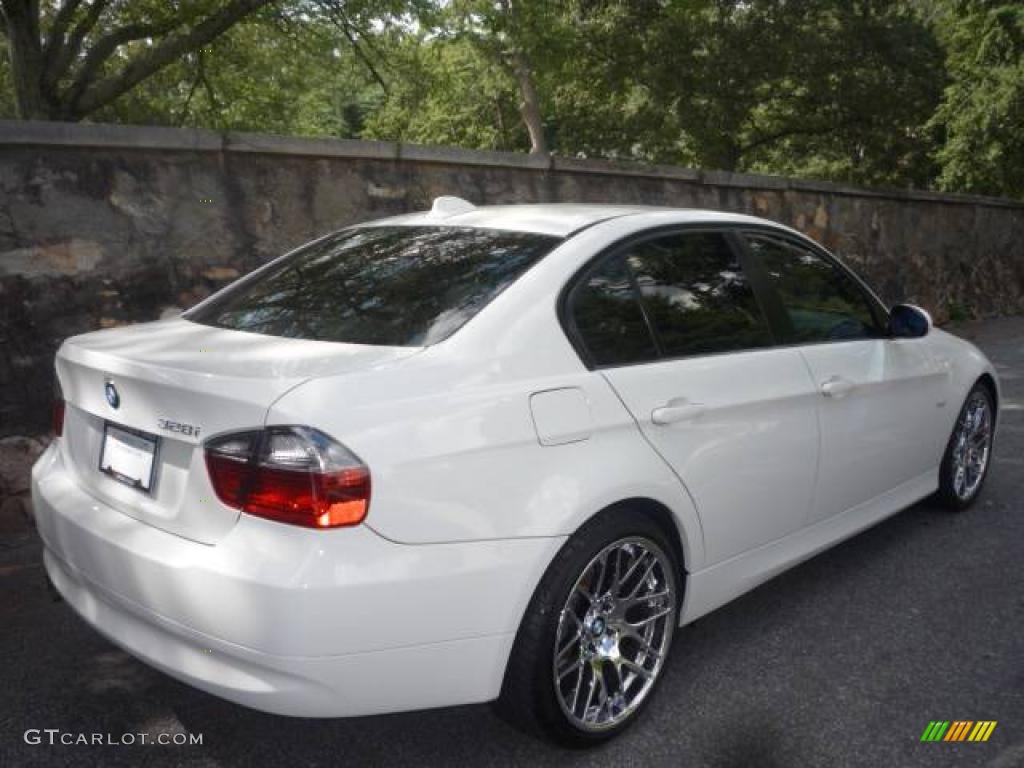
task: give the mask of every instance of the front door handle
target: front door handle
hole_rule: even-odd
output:
[[[856,383],[835,374],[820,384],[820,391],[824,396],[832,398],[841,398],[847,395],[856,388]]]
[[[652,423],[660,425],[667,425],[681,421],[693,419],[705,412],[706,408],[704,404],[690,401],[685,398],[674,398],[663,405],[653,410],[651,415]]]

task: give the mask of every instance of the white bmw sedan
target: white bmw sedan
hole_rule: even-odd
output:
[[[138,658],[198,688],[257,709],[294,716],[349,716],[495,700],[512,721],[562,742],[586,746],[614,736],[636,720],[663,673],[676,630],[796,563],[928,496],[961,510],[978,498],[989,465],[1000,391],[993,367],[974,346],[933,327],[927,313],[906,304],[887,308],[844,264],[798,232],[761,219],[706,211],[579,205],[477,207],[443,197],[429,211],[343,229],[276,259],[174,319],[80,335],[65,341],[57,356],[56,438],[33,470],[33,504],[50,580],[89,624]]]

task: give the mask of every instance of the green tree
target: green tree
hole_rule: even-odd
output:
[[[479,0],[437,1],[419,16],[421,25],[395,58],[398,81],[381,109],[368,123],[371,136],[435,143],[455,143],[483,148],[522,149],[540,153],[551,149],[564,154],[650,158],[648,128],[664,120],[647,107],[653,105],[635,79],[642,39],[632,33],[642,30],[647,3],[581,0],[492,3]]]
[[[635,159],[656,162],[686,162],[694,159],[685,152],[685,140],[676,114],[662,93],[654,75],[658,64],[652,41],[662,34],[666,11],[659,0],[634,0],[625,3],[614,0],[578,0],[564,4],[558,17],[548,24],[562,47],[552,47],[541,81],[541,91],[552,112],[548,118],[553,144],[561,154],[618,159]]]
[[[935,17],[935,24],[947,47],[951,81],[932,123],[941,139],[936,155],[941,165],[939,184],[943,189],[1020,197],[1024,196],[1024,6],[1019,2],[972,0],[953,0],[941,4]]]
[[[383,96],[380,85],[335,24],[321,15],[276,10],[255,15],[243,21],[209,45],[188,54],[91,116],[99,121],[177,125],[304,135],[355,137],[362,133],[367,116],[376,110]]]
[[[941,49],[927,27],[903,5],[883,0],[833,0],[812,2],[768,0],[672,4],[650,46],[655,90],[675,112],[692,160],[704,167],[822,176],[864,183],[926,183],[930,173],[925,125],[939,102],[944,74]]]
[[[521,149],[544,155],[549,149],[545,110],[538,87],[538,74],[551,62],[551,47],[556,42],[549,26],[556,3],[539,0],[436,0],[419,6],[416,28],[398,46],[389,49],[395,63],[393,89],[378,115],[369,121],[369,135],[430,143],[453,143],[481,148]]]
[[[368,116],[364,136],[425,144],[451,145],[485,149],[529,150],[530,140],[518,112],[518,97],[514,83],[504,70],[497,68],[471,43],[465,40],[439,40],[424,32],[395,41],[387,48],[390,64],[389,91],[379,108]]]
[[[468,43],[475,51],[481,64],[480,75],[492,80],[508,79],[513,83],[518,97],[517,107],[519,118],[529,137],[529,152],[537,154],[548,153],[548,142],[545,133],[543,108],[536,81],[537,53],[552,41],[548,24],[552,17],[552,9],[558,5],[545,0],[447,0],[435,4],[432,10],[421,13],[421,20],[431,23],[433,33],[442,38],[446,37],[456,43]]]
[[[271,0],[185,0],[175,3],[149,1],[118,3],[107,0],[65,0],[60,4],[30,0],[0,0],[0,30],[4,34],[18,116],[27,119],[78,120],[100,109],[189,52],[203,47]]]
[[[405,81],[368,122],[373,136],[473,146],[538,148],[530,123],[541,122],[545,144],[559,154],[648,160],[730,170],[750,170],[824,177],[871,184],[928,184],[934,177],[932,134],[925,128],[941,97],[944,75],[943,51],[912,3],[872,0],[575,0],[506,6],[478,0],[430,3],[415,43],[404,58]],[[529,63],[534,115],[523,111],[526,99],[509,51],[521,53]],[[520,128],[509,130],[509,99],[518,99]]]

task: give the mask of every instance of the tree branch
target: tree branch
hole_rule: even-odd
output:
[[[386,96],[389,92],[389,87],[366,52],[361,47],[354,33],[354,27],[345,16],[339,14],[338,18],[334,20],[335,25],[340,29],[353,48],[354,52],[370,73],[373,78],[382,89]]]
[[[69,99],[68,110],[70,117],[77,118],[85,116],[110,103],[139,83],[170,64],[186,52],[197,49],[210,42],[246,16],[273,0],[232,0],[188,31],[170,36],[158,44],[135,56],[119,71],[90,84],[81,74],[76,79],[74,98]],[[89,69],[89,75],[95,75],[105,59],[110,57],[119,45],[138,36],[125,38],[127,27],[112,33],[98,43],[88,57],[96,62]],[[113,45],[104,42],[115,36],[118,41]],[[101,59],[96,53],[101,47],[106,55]]]
[[[220,121],[221,106],[212,83],[210,82],[208,74],[205,67],[205,63],[201,60],[198,74],[207,96],[207,99],[217,117]]]
[[[45,87],[52,90],[56,84],[66,73],[75,59],[79,56],[84,39],[95,26],[101,14],[108,4],[110,0],[93,0],[85,17],[74,26],[66,42],[61,45],[56,55],[51,58],[45,73]]]
[[[124,26],[108,34],[95,43],[89,52],[64,97],[65,102],[73,109],[85,90],[95,79],[104,64],[120,46],[133,41],[166,35],[182,23],[180,19],[173,19],[157,24],[132,24]]]
[[[201,51],[198,55],[196,71],[186,98],[183,103],[178,117],[174,122],[179,127],[183,126],[188,114],[193,97],[200,83],[203,79],[203,55]]]
[[[52,56],[57,47],[63,45],[65,33],[76,11],[81,4],[81,0],[67,0],[56,13],[46,40],[43,47],[44,53],[48,56]]]
[[[738,153],[742,156],[754,149],[788,138],[796,136],[818,136],[833,132],[839,128],[847,127],[862,122],[855,117],[824,125],[809,127],[792,127],[783,129],[767,134],[763,134],[759,137],[738,147]]]

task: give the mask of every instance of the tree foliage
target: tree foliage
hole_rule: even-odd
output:
[[[507,114],[488,105],[522,99],[516,81],[493,50],[514,33],[529,60],[541,107],[546,144],[561,154],[637,159],[731,170],[751,170],[818,176],[870,184],[928,184],[935,172],[926,125],[940,103],[945,75],[943,51],[923,19],[907,7],[884,0],[733,0],[678,0],[669,4],[652,0],[569,0],[559,3],[536,3],[518,28],[498,33],[489,54],[476,37],[422,34],[417,46],[431,48],[442,66],[419,65],[406,78],[417,83],[410,99],[386,105],[387,122],[370,121],[370,132],[383,137],[400,124],[403,136],[436,143],[466,143],[439,118],[447,114],[463,133],[464,115],[477,114],[486,127],[477,146],[507,146],[509,137],[528,150],[522,135],[496,129]],[[447,9],[463,14],[447,28],[502,29],[491,18],[453,2]],[[444,72],[454,59],[473,69],[480,89],[466,88],[475,78],[464,70]]]
[[[938,26],[949,53],[950,82],[943,103],[931,122],[941,135],[936,154],[941,164],[939,183],[943,188],[1024,197],[1024,5],[1019,2],[991,2],[959,0],[948,4]]]
[[[91,117],[102,121],[176,125],[303,135],[355,137],[362,133],[367,116],[377,110],[385,94],[348,42],[339,42],[335,27],[321,19],[319,23],[269,10],[245,20],[214,42],[188,54]]]
[[[392,140],[647,161],[822,178],[872,185],[923,186],[1022,196],[1024,188],[1024,5],[1008,0],[131,0],[0,0],[4,34],[0,39],[0,115],[166,124]]]
[[[110,0],[65,0],[60,5],[32,0],[0,0],[0,27],[5,35],[18,114],[23,118],[80,119],[110,103],[189,52],[200,49],[265,4],[270,0],[184,0],[174,3],[144,0],[129,3]]]

